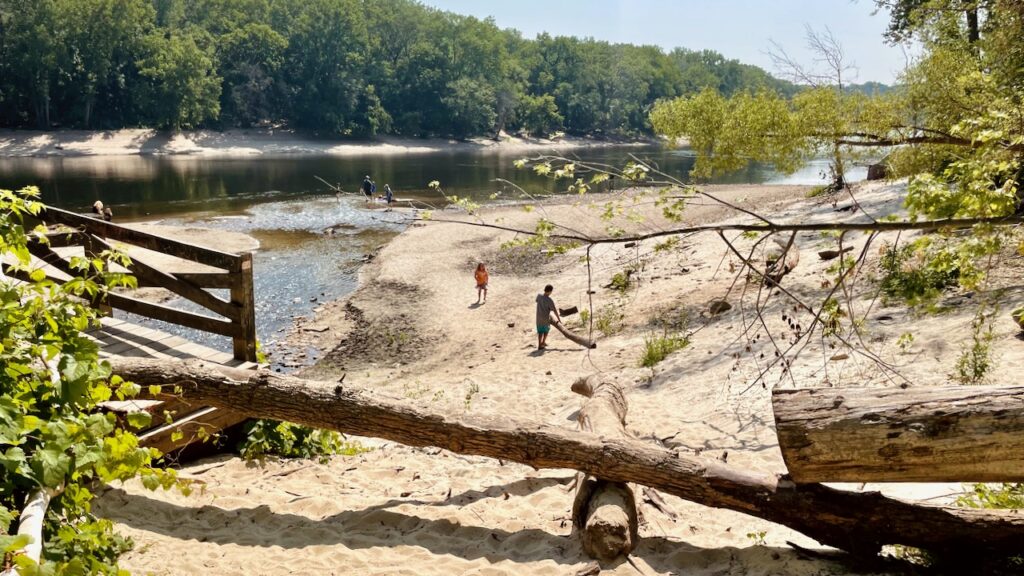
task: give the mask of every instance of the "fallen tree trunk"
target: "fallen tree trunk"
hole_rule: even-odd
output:
[[[775,390],[772,399],[779,444],[790,475],[797,482],[1019,482],[1024,480],[1024,387],[957,386],[948,387],[893,389],[846,388]]]
[[[596,343],[588,339],[578,335],[564,327],[560,322],[555,322],[553,325],[564,337],[586,348],[592,349],[597,347]]]
[[[639,542],[636,499],[632,488],[626,483],[606,480],[580,473],[573,508],[573,522],[580,535],[582,547],[587,554],[599,560],[610,561],[622,555],[628,555]],[[611,382],[600,382],[594,385],[591,379],[582,379],[573,384],[572,390],[587,398],[577,417],[578,428],[583,431],[594,433],[606,438],[630,438],[625,428],[627,402],[621,389]]]
[[[1024,546],[1024,516],[1010,512],[923,506],[892,499],[875,492],[860,493],[837,490],[820,484],[800,485],[768,475],[739,470],[715,460],[682,454],[635,439],[603,439],[594,435],[525,419],[479,415],[451,416],[428,412],[402,401],[360,391],[357,387],[330,382],[309,381],[271,373],[233,370],[193,361],[111,358],[114,373],[142,385],[179,386],[184,395],[205,404],[236,410],[258,418],[278,419],[348,433],[385,439],[412,446],[436,446],[461,454],[487,456],[541,468],[574,469],[609,480],[641,484],[708,506],[739,511],[792,528],[824,544],[857,553],[875,554],[884,544],[902,544],[926,549],[935,554],[966,557],[976,553],[1018,553]]]

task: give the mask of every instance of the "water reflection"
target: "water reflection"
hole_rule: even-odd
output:
[[[524,153],[504,151],[466,151],[386,156],[331,157],[302,155],[269,157],[211,158],[188,156],[99,156],[59,158],[0,158],[0,188],[15,188],[32,184],[40,186],[45,202],[83,212],[97,199],[113,207],[118,219],[197,212],[239,214],[252,205],[313,195],[327,196],[331,192],[315,175],[355,194],[364,174],[371,174],[380,187],[389,182],[399,198],[440,199],[427,186],[428,181],[439,180],[450,194],[484,199],[504,186],[495,180],[505,179],[536,194],[555,193],[565,185],[514,167],[512,163]],[[633,154],[678,177],[685,177],[695,160],[691,152],[652,147],[614,147],[578,150],[570,153],[584,160],[622,166]],[[822,182],[827,160],[812,162],[793,175],[782,176],[769,166],[757,165],[715,179],[716,183],[787,183],[810,184]],[[851,181],[864,178],[866,168],[854,168],[848,176]]]

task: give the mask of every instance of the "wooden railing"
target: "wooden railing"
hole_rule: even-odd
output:
[[[128,271],[137,278],[139,287],[157,287],[165,289],[202,307],[217,316],[196,313],[142,300],[126,294],[110,292],[93,304],[103,308],[113,308],[174,324],[232,338],[235,359],[257,362],[252,260],[252,253],[232,254],[129,228],[94,218],[47,206],[37,217],[48,226],[58,225],[66,229],[46,235],[48,242],[31,241],[29,249],[33,256],[71,277],[81,275],[71,267],[69,258],[58,253],[54,248],[82,246],[87,257],[111,248],[110,241],[146,249],[218,269],[214,271],[192,272],[165,271],[145,262],[145,255],[132,254]],[[207,291],[207,289],[228,289],[230,300],[226,301]],[[67,280],[50,276],[56,283]],[[125,251],[123,246],[114,246]]]

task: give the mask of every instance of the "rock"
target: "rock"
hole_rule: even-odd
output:
[[[726,312],[732,308],[731,304],[724,300],[712,300],[709,305],[709,312],[713,315],[717,315]]]
[[[887,178],[887,166],[883,161],[878,163],[869,165],[868,167],[866,179],[870,181],[875,180],[881,180]]]
[[[506,325],[510,328],[514,328],[515,326],[515,322],[510,322]]]

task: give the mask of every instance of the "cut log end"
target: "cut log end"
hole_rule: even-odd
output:
[[[635,496],[631,487],[625,483],[608,481],[589,476],[580,480],[573,508],[574,526],[579,530],[582,547],[589,556],[602,561],[609,561],[623,555],[628,555],[638,544],[638,517]],[[577,419],[580,430],[595,432],[608,437],[630,438],[625,429],[625,418],[628,406],[623,392],[617,385],[607,382],[599,382],[593,377],[576,380],[571,390],[588,398],[581,409]]]

